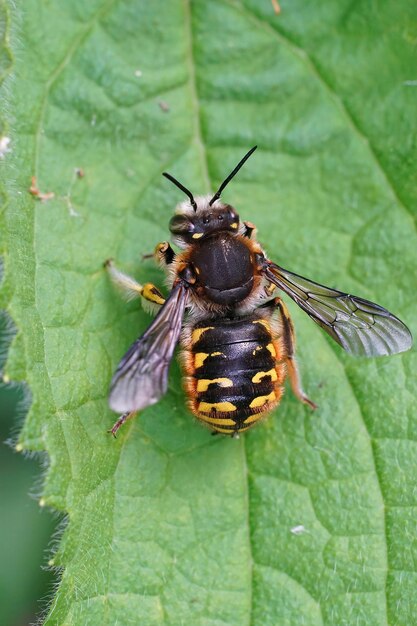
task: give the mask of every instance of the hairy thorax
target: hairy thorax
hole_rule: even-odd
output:
[[[190,253],[189,262],[195,274],[196,282],[194,286],[195,293],[200,297],[207,299],[215,304],[233,307],[247,298],[251,293],[255,284],[256,263],[251,248],[243,238],[225,232],[206,237],[193,247]]]

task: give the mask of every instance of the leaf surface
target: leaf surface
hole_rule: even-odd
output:
[[[9,353],[8,375],[28,381],[33,401],[19,439],[24,448],[48,451],[50,462],[44,485],[44,503],[67,513],[69,521],[53,561],[63,575],[44,622],[49,626],[122,624],[216,626],[412,625],[417,613],[416,470],[417,449],[416,352],[368,361],[348,357],[290,302],[298,337],[298,353],[304,388],[320,408],[313,414],[288,392],[272,418],[238,441],[211,437],[186,414],[178,366],[171,368],[169,394],[124,428],[116,442],[105,433],[115,419],[107,407],[109,377],[126,348],[149,323],[147,314],[119,300],[101,265],[110,256],[142,282],[164,283],[158,270],[140,258],[167,237],[167,224],[180,193],[160,175],[167,170],[198,194],[214,190],[252,144],[260,147],[223,195],[245,219],[253,221],[271,258],[294,272],[384,305],[416,329],[417,245],[416,220],[415,11],[414,2],[282,2],[282,14],[276,17],[268,0],[122,1],[109,0],[37,2],[29,0],[12,11],[12,27],[7,24],[8,5],[0,3],[3,43],[0,62],[5,74],[13,57],[13,80],[7,79],[3,95],[7,105],[3,130],[12,137],[11,152],[4,156],[5,208],[1,217],[5,273],[1,298],[19,329]],[[42,193],[54,192],[54,199],[42,202],[27,193],[33,175]]]

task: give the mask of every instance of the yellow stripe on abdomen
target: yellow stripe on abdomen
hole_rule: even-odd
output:
[[[206,358],[208,358],[209,354],[210,353],[206,353],[198,352],[200,353],[195,353],[194,358],[194,365],[196,369],[201,368]]]
[[[227,418],[215,417],[211,417],[203,415],[200,415],[199,418],[200,420],[212,425],[217,426],[230,426],[235,427],[235,421],[232,420]]]
[[[217,384],[221,387],[232,387],[234,382],[230,379],[225,377],[218,377],[220,378],[208,379],[199,379],[197,382],[197,389],[196,387],[197,392],[202,392],[207,390],[211,384]]]
[[[262,381],[262,379],[268,376],[271,378],[271,381],[276,381],[278,377],[275,368],[273,368],[269,370],[265,372],[266,371],[261,371],[255,374],[252,378],[252,382],[254,383],[258,383]]]
[[[270,394],[256,397],[253,399],[249,405],[250,408],[256,408],[261,407],[268,403],[268,402],[272,402],[275,401],[276,397],[275,391],[272,391]]]
[[[225,401],[225,402],[210,403],[202,401],[198,404],[197,411],[203,413],[210,413],[214,410],[220,412],[232,412],[236,411],[236,406],[230,402]]]
[[[199,341],[201,337],[206,331],[214,329],[214,327],[212,326],[206,326],[208,327],[197,328],[193,330],[192,335],[192,343],[195,344]]]

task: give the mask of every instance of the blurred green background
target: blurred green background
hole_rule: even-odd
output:
[[[32,494],[39,492],[42,479],[41,459],[31,459],[17,453],[6,443],[12,435],[18,431],[20,420],[23,416],[21,403],[24,390],[0,384],[0,547],[0,626],[25,626],[34,622],[46,604],[53,585],[53,575],[44,568],[47,562],[50,538],[57,524],[49,511],[41,509]],[[0,372],[3,367],[6,353],[5,346],[5,320],[0,318]]]

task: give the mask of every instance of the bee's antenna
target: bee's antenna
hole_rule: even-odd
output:
[[[210,206],[219,198],[223,190],[227,185],[230,181],[237,173],[247,160],[257,148],[257,146],[253,146],[245,155],[234,169],[229,175],[223,182],[220,186],[218,190],[209,202]]]
[[[189,198],[194,211],[197,211],[197,205],[191,192],[177,180],[171,175],[169,173],[163,172],[163,176],[165,177],[172,182],[186,194]]]

